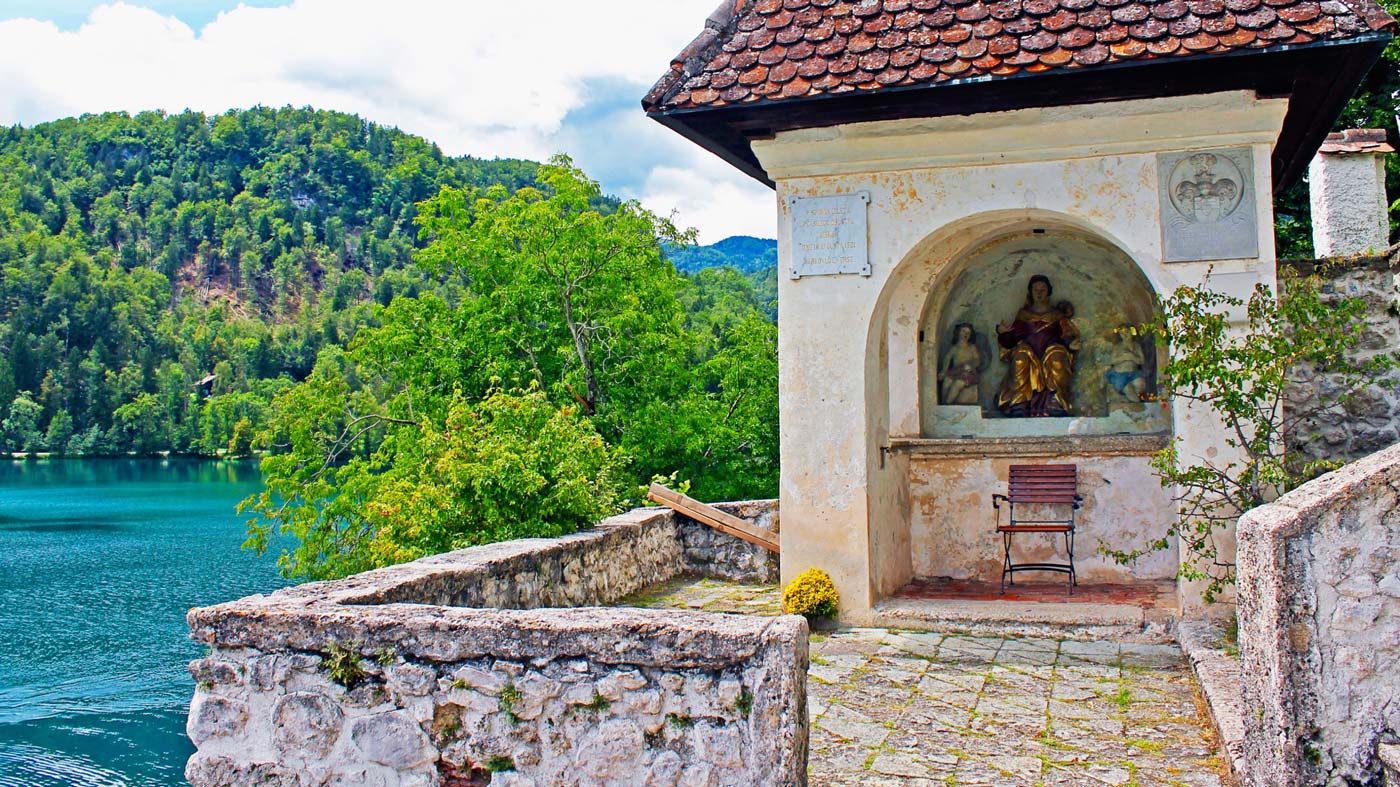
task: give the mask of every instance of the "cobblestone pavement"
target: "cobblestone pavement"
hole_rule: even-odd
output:
[[[621,603],[622,606],[631,606],[777,616],[781,613],[781,597],[776,585],[749,585],[711,579],[681,578],[650,589]]]
[[[809,679],[810,775],[812,787],[1121,787],[1218,787],[1222,784],[1219,751],[1197,704],[1194,680],[1177,646],[969,636],[869,629],[843,629],[812,635]],[[669,584],[630,601],[636,605],[774,614],[780,604],[776,589],[704,580]]]

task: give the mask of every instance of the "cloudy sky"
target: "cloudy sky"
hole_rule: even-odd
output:
[[[0,124],[31,124],[88,112],[193,109],[212,113],[259,104],[309,106],[349,112],[426,137],[450,154],[539,158],[566,151],[607,190],[666,214],[676,209],[680,223],[698,228],[704,244],[737,234],[774,236],[772,192],[644,116],[638,101],[678,51],[698,33],[717,0],[242,0],[132,0],[112,3],[81,0],[0,0]]]

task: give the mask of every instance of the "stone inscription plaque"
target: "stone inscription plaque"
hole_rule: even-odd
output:
[[[1248,148],[1238,148],[1158,154],[1159,193],[1164,261],[1176,262],[1256,258],[1259,253],[1252,150]]]
[[[868,252],[867,213],[870,197],[868,191],[845,195],[789,199],[792,225],[792,263],[789,277],[796,279],[807,276],[847,274],[872,275]]]

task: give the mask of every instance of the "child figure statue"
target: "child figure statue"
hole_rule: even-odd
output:
[[[979,372],[982,365],[982,354],[975,342],[975,333],[971,323],[959,323],[955,328],[953,341],[946,355],[941,380],[942,402],[946,405],[975,405],[979,403]]]
[[[1139,402],[1144,400],[1146,392],[1146,382],[1144,375],[1145,358],[1139,343],[1133,339],[1134,331],[1129,325],[1122,325],[1113,332],[1114,340],[1109,351],[1108,360],[1109,367],[1104,376],[1108,386],[1108,396],[1111,401],[1126,402]]]

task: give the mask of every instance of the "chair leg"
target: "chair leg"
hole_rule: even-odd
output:
[[[1004,594],[1009,576],[1010,582],[1014,587],[1014,573],[1011,569],[1011,547],[1012,533],[1008,532],[1003,532],[1004,552],[1003,571],[1001,577],[1001,594]]]
[[[1077,584],[1077,576],[1074,564],[1074,539],[1075,533],[1073,529],[1065,533],[1066,546],[1068,555],[1069,571],[1069,595],[1072,595],[1074,588]]]

